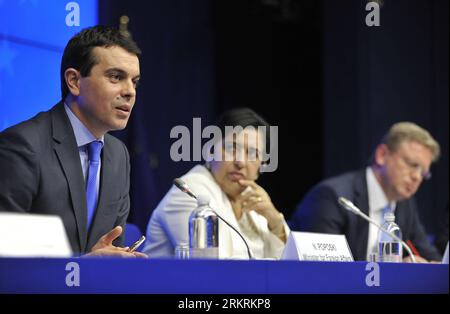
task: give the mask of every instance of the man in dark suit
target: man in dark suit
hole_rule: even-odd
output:
[[[125,145],[106,132],[125,128],[135,101],[137,83],[140,77],[139,60],[140,50],[132,40],[113,28],[102,26],[97,26],[83,30],[72,38],[65,48],[61,64],[62,101],[49,110],[0,133],[0,211],[57,215],[61,217],[74,253],[100,256],[107,255],[136,257],[144,254],[128,252],[127,248],[120,247],[123,242],[123,230],[129,211],[129,181],[130,169],[129,156]]]
[[[381,223],[383,218],[383,210],[388,208],[395,212],[396,222],[401,229],[404,242],[409,240],[417,250],[420,255],[415,258],[419,261],[424,262],[428,260],[440,260],[440,256],[436,249],[430,244],[419,218],[415,201],[413,196],[424,179],[430,178],[429,170],[432,162],[438,159],[440,151],[439,145],[426,130],[410,122],[402,122],[393,125],[376,149],[370,166],[363,170],[348,173],[323,181],[310,190],[299,205],[290,222],[292,230],[345,235],[355,260],[368,260],[370,253],[376,253],[377,247],[377,228],[354,214],[341,207],[337,201],[338,197],[342,196],[350,200],[366,214]]]

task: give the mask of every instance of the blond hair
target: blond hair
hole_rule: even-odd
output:
[[[385,135],[380,143],[386,144],[391,151],[395,151],[402,142],[407,141],[413,141],[418,143],[429,149],[433,157],[432,161],[434,162],[439,159],[440,153],[440,148],[439,144],[431,135],[428,131],[422,128],[416,124],[411,122],[398,122],[393,125]]]

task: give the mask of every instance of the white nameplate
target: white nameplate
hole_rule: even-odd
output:
[[[291,232],[281,258],[281,259],[286,260],[315,261],[332,261],[349,262],[354,260],[345,237],[344,235],[327,234],[303,232]]]
[[[7,257],[70,257],[72,253],[71,249],[62,220],[59,216],[42,215],[18,213],[0,213],[0,256]]]

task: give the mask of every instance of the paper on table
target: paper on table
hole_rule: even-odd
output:
[[[56,216],[18,213],[0,213],[0,256],[5,257],[70,257],[72,253],[71,249],[64,226],[60,217]]]

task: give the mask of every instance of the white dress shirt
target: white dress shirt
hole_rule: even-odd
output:
[[[73,129],[79,152],[80,159],[83,175],[85,182],[87,181],[88,170],[89,168],[88,147],[89,143],[96,140],[102,142],[102,145],[104,145],[104,136],[98,139],[93,135],[71,110],[67,104],[64,105],[65,110],[70,122]],[[96,177],[96,203],[98,203],[100,184],[101,162],[101,157],[99,161],[98,173]]]
[[[389,205],[392,211],[395,211],[396,202],[389,203],[388,200],[371,167],[366,167],[366,177],[368,194],[369,212],[369,217],[381,224],[383,220],[383,209]],[[377,253],[378,229],[375,225],[369,223],[368,243],[367,246],[366,260],[369,261],[371,253]]]

